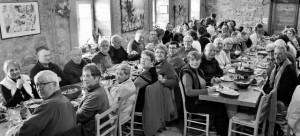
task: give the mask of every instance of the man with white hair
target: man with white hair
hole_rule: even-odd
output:
[[[182,59],[183,57],[183,60],[188,61],[186,60],[187,54],[191,51],[198,51],[198,50],[192,47],[193,39],[191,36],[185,36],[183,39],[184,48],[183,46],[179,51],[179,55]]]
[[[274,52],[275,62],[275,66],[267,80],[266,84],[264,85],[263,90],[266,93],[272,93],[271,107],[270,109],[269,120],[274,123],[276,120],[276,113],[279,112],[279,113],[286,110],[289,105],[294,91],[297,85],[297,75],[295,70],[292,65],[291,61],[287,58],[287,51],[286,46],[282,45],[276,45],[275,48]],[[283,132],[278,124],[275,124],[275,129],[274,133],[279,135]],[[272,130],[268,131],[272,133]]]
[[[54,136],[59,135],[69,130],[74,127],[75,127],[76,123],[76,116],[75,111],[73,106],[65,96],[63,96],[60,90],[58,76],[53,72],[49,70],[45,70],[38,73],[34,78],[35,85],[40,97],[44,100],[38,108],[36,108],[32,115],[26,120],[25,120],[23,124],[18,131],[16,135],[19,136],[37,136],[35,135],[44,136]]]
[[[121,36],[116,34],[111,37],[111,44],[110,49],[108,53],[110,56],[112,60],[113,65],[114,64],[118,64],[125,60],[128,60],[128,57],[127,59],[128,54],[122,46],[122,40]]]
[[[135,60],[136,60],[140,59],[141,53],[144,50],[145,46],[143,42],[144,38],[144,36],[143,31],[137,31],[135,35],[135,36],[134,40],[133,40],[129,42],[127,47],[128,59]]]
[[[81,82],[80,78],[82,74],[82,69],[87,63],[86,61],[82,59],[82,52],[80,48],[73,48],[71,51],[71,60],[64,66],[64,70],[63,71],[66,77],[66,78],[70,84],[73,84]]]
[[[200,68],[203,72],[205,76],[205,78],[204,78],[207,83],[207,85],[209,85],[213,82],[219,82],[221,81],[219,77],[222,77],[223,75],[223,71],[220,66],[218,62],[215,58],[216,52],[216,48],[213,43],[208,43],[205,47],[204,51],[204,55],[202,55],[202,61],[200,65]]]

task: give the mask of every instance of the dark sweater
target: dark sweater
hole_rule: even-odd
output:
[[[163,44],[165,44],[172,41],[173,39],[173,33],[168,31],[169,30],[166,30],[164,35],[162,39]]]
[[[1,89],[1,93],[4,99],[5,99],[5,103],[3,105],[7,107],[15,107],[18,103],[19,105],[21,101],[26,101],[30,99],[31,99],[31,97],[26,91],[22,85],[22,88],[21,89],[17,89],[14,95],[12,97],[11,92],[11,90],[7,89],[4,85],[0,85]],[[40,98],[36,90],[32,85],[31,83],[30,85],[32,89],[32,93],[34,96],[34,98],[38,99]],[[15,82],[16,82],[16,80],[12,80]],[[23,93],[23,97],[22,95]]]
[[[203,53],[202,57],[202,61],[200,65],[200,69],[204,72],[205,77],[204,78],[207,83],[208,86],[211,82],[210,82],[213,77],[222,77],[223,75],[223,71],[220,67],[218,62],[214,57],[212,60],[208,61]]]
[[[288,107],[292,97],[294,91],[297,85],[297,75],[294,68],[293,69],[292,65],[287,65],[281,76],[281,80],[280,78],[279,83],[277,90],[277,99],[278,101],[282,101],[286,107]],[[270,90],[271,92],[273,88],[269,85],[270,79],[268,78],[266,83],[263,88],[264,92],[266,93],[270,93]]]
[[[110,56],[113,64],[118,64],[125,60],[128,60],[127,55],[128,57],[128,54],[124,49],[122,46],[118,49],[117,49],[112,46],[110,46],[110,49],[108,53]]]
[[[73,84],[81,82],[80,78],[82,75],[82,71],[83,67],[88,63],[84,60],[82,60],[80,64],[75,64],[71,59],[65,66],[63,72],[65,74],[66,78],[70,84]]]
[[[206,44],[210,43],[210,41],[207,37],[203,36],[200,36],[199,40],[201,47],[202,53],[204,51]]]
[[[41,66],[43,65],[38,61],[36,65],[31,69],[29,76],[32,79],[30,80],[34,80],[34,76],[41,71],[46,70],[50,70],[57,74],[57,76],[61,78],[61,79],[60,83],[59,83],[61,87],[67,85],[68,85],[68,81],[66,79],[62,70],[55,64],[50,62],[48,65],[48,67]]]

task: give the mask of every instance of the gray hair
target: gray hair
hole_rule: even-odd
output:
[[[7,60],[4,62],[3,69],[3,70],[6,74],[8,71],[8,66],[11,66],[12,65],[19,68],[20,70],[20,66],[21,67],[19,63],[14,60]]]
[[[78,47],[74,47],[73,49],[72,47],[71,54],[72,54],[76,51],[80,51],[82,54],[82,50]]]
[[[123,70],[125,74],[126,75],[130,75],[131,68],[126,64],[120,64],[117,68],[117,70]]]
[[[34,76],[34,82],[37,83],[37,79],[40,77],[44,77],[50,82],[55,82],[56,84],[56,90],[59,90],[59,79],[57,75],[57,74],[50,70],[44,70],[42,71],[41,71]]]
[[[285,54],[287,54],[287,50],[286,45],[280,44],[275,44],[275,48],[274,51],[277,47],[277,49],[282,49],[283,50]]]
[[[207,48],[215,47],[213,43],[210,43],[206,44],[204,51],[205,50],[209,49]]]
[[[121,41],[122,39],[120,35],[116,34],[111,37],[111,41],[112,43],[116,41]]]
[[[159,44],[154,48],[154,52],[155,52],[157,48],[158,49],[164,50],[165,53],[164,53],[166,57],[168,53],[168,49],[165,45],[161,44]]]
[[[271,51],[275,49],[275,44],[274,43],[270,43],[266,45],[266,51]]]
[[[214,42],[213,43],[215,47],[216,47],[220,46],[216,43],[221,42],[223,45],[224,42],[222,38],[218,37],[214,40]]]
[[[99,43],[99,47],[102,47],[100,46],[106,43],[109,45],[110,45],[109,41],[105,39],[104,39]]]
[[[183,38],[183,41],[188,40],[194,41],[193,40],[193,38],[191,36],[187,35]]]
[[[234,44],[233,43],[231,38],[225,38],[223,41],[224,46],[226,43]]]

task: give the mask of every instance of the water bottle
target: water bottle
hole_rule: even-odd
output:
[[[20,115],[22,120],[28,119],[27,118],[27,114],[28,110],[26,106],[25,106],[23,102],[20,103],[20,109],[21,107],[20,111]]]

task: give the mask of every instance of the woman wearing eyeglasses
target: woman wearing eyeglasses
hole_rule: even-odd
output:
[[[30,79],[27,75],[20,74],[20,66],[16,61],[12,60],[6,60],[4,63],[3,69],[5,73],[5,77],[0,83],[1,89],[1,93],[4,99],[4,101],[3,105],[7,107],[14,107],[22,101],[25,101],[34,98],[40,98]]]

